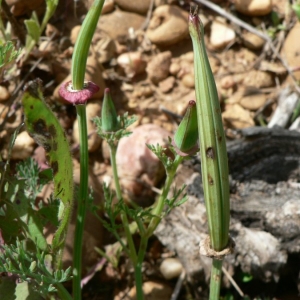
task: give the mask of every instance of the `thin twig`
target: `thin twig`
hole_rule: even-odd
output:
[[[272,51],[281,62],[287,71],[289,75],[292,79],[296,90],[300,95],[300,88],[298,85],[297,80],[294,75],[293,73],[285,61],[276,50],[275,46],[274,46],[270,37],[262,32],[256,29],[250,25],[229,13],[227,12],[219,6],[207,0],[192,0],[196,3],[201,4],[207,7],[221,15],[237,25],[255,34],[263,39],[267,42],[269,46]]]
[[[245,295],[239,287],[235,281],[232,277],[223,266],[222,269],[223,272],[229,280],[230,282],[234,287],[241,297],[244,297]]]
[[[151,0],[147,14],[146,19],[142,25],[141,24],[140,30],[146,30],[149,24],[151,17],[154,5],[154,0]]]
[[[170,299],[171,300],[177,300],[180,292],[181,288],[186,276],[186,272],[183,270],[178,279],[174,290]]]

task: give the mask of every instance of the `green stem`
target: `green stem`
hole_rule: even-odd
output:
[[[72,59],[72,65],[71,69],[72,79],[72,85],[75,90],[79,90],[83,89],[84,85],[84,79],[86,68],[86,64],[89,50],[91,43],[102,9],[105,0],[95,0],[93,4],[90,8],[88,13],[85,18],[78,36],[77,41],[74,48]]]
[[[69,300],[73,300],[73,299],[69,293],[61,283],[58,283],[54,286],[57,288],[57,292],[60,299]]]
[[[167,171],[167,176],[165,184],[163,190],[162,194],[160,195],[157,203],[154,208],[153,207],[152,213],[155,217],[152,218],[147,229],[146,236],[149,237],[152,235],[159,223],[161,219],[161,214],[163,210],[165,204],[165,200],[166,200],[172,183],[174,179],[176,172],[177,169],[180,163],[182,162],[183,158],[182,156],[176,155],[176,156],[171,169]]]
[[[212,262],[211,274],[210,285],[210,291],[209,300],[217,300],[219,299],[221,283],[222,267],[222,260],[213,259]]]
[[[121,216],[122,223],[124,228],[130,254],[130,258],[135,267],[136,263],[137,265],[137,256],[136,251],[131,232],[128,219],[125,211],[121,210],[120,214]],[[116,158],[117,145],[109,144],[110,150],[110,156],[113,173],[114,180],[115,184],[116,193],[118,200],[123,202],[123,200],[120,183],[119,180],[117,167]]]
[[[86,207],[88,195],[88,141],[87,130],[86,109],[86,105],[77,105],[76,108],[79,127],[80,149],[80,181],[77,213],[75,233],[74,244],[73,271],[73,296],[75,300],[81,300],[81,273],[82,267],[81,263],[82,259],[82,245],[83,237],[84,225],[86,214]]]
[[[147,248],[149,237],[141,235],[141,239],[138,254],[138,261],[136,265],[135,266],[135,280],[137,299],[139,300],[143,300],[144,298],[143,290],[142,269],[142,263],[143,263]]]
[[[144,298],[144,296],[142,286],[143,285],[142,278],[142,263],[137,263],[134,268],[135,277],[136,293],[137,297],[135,298],[138,300],[143,300]]]

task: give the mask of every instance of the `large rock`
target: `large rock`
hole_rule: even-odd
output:
[[[263,16],[271,12],[272,8],[272,0],[235,0],[235,6],[236,10],[243,14],[251,16]]]
[[[131,12],[133,12],[141,14],[146,14],[150,6],[151,0],[137,0],[133,1],[123,0],[115,0],[114,2],[123,10]]]
[[[128,35],[128,29],[132,27],[135,30],[139,29],[145,21],[145,17],[135,13],[128,12],[116,10],[110,14],[105,15],[101,16],[101,17],[97,26],[97,30],[102,31],[109,35],[112,39],[116,39],[119,41],[124,41]]]
[[[283,45],[283,47],[281,53],[282,56],[286,61],[290,68],[296,67],[300,67],[299,43],[300,31],[300,22],[297,22],[296,24],[291,30],[287,36]],[[293,73],[297,80],[300,80],[300,70],[294,72]]]
[[[153,196],[152,187],[156,185],[162,178],[164,174],[164,170],[162,165],[158,158],[149,150],[146,144],[160,145],[165,146],[169,133],[160,127],[154,124],[146,124],[135,128],[132,130],[132,134],[128,137],[122,139],[119,144],[116,157],[119,173],[120,182],[125,192],[127,193],[131,200],[135,200],[140,206],[147,206],[152,204]]]
[[[185,11],[174,5],[163,5],[156,8],[154,12],[147,31],[146,34],[150,41],[155,44],[160,45],[169,45],[174,44],[182,40],[188,36],[188,12]]]

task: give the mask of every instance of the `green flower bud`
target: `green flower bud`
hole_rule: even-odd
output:
[[[195,153],[199,150],[198,143],[198,131],[197,116],[196,103],[194,100],[190,100],[185,115],[175,133],[173,141],[173,145],[177,153],[182,156],[187,156]]]
[[[104,92],[104,97],[101,114],[101,125],[103,132],[116,132],[120,127],[119,121],[117,115],[116,110],[111,97],[109,88],[106,88]]]

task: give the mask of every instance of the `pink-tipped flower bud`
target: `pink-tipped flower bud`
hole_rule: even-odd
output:
[[[73,82],[70,81],[63,83],[60,88],[59,91],[60,96],[66,100],[68,102],[75,105],[79,105],[86,104],[87,100],[91,98],[94,93],[98,92],[99,88],[96,84],[90,81],[88,81],[84,82],[84,88],[81,90],[77,90],[73,89],[72,83]]]

